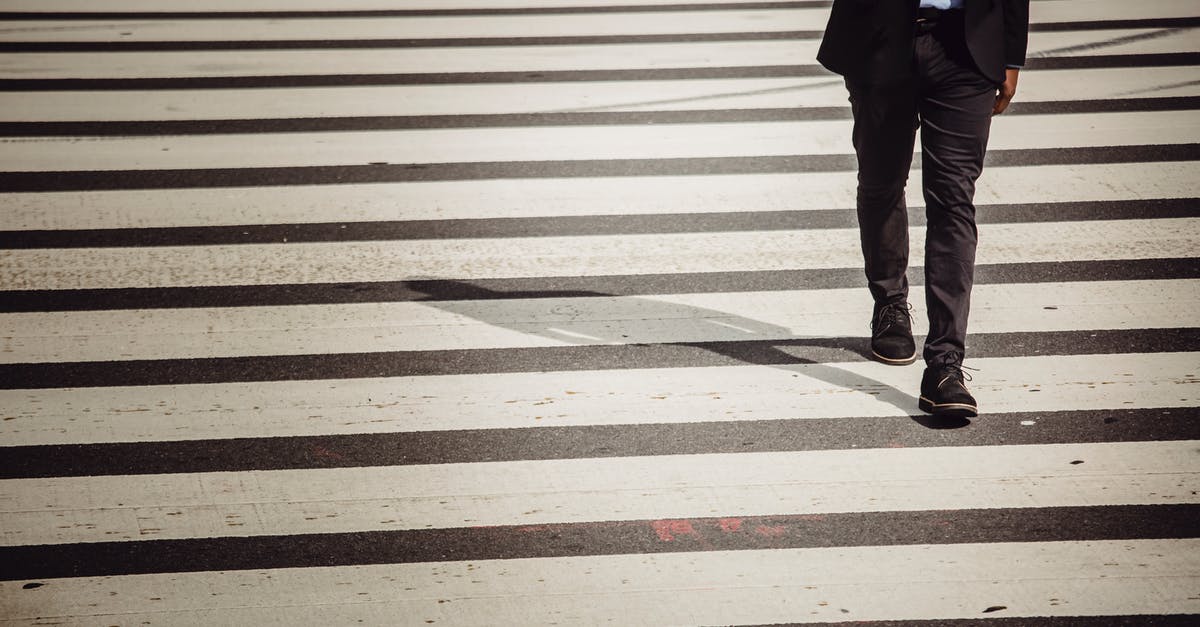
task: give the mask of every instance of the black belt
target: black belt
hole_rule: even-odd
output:
[[[948,9],[944,10],[931,7],[920,7],[918,11],[916,22],[918,32],[921,33],[931,32],[941,21],[949,21],[949,18],[961,16],[961,9]]]
[[[918,11],[918,16],[916,21],[919,23],[928,22],[935,22],[943,15],[943,11],[944,10],[932,7],[921,7]]]

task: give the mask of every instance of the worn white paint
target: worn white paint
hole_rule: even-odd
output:
[[[1191,0],[1161,0],[1136,6],[1122,0],[1038,0],[1031,11],[1031,22],[1086,21],[1098,19],[1128,19],[1193,16],[1196,8]],[[581,7],[646,6],[680,4],[679,0],[345,0],[338,3],[336,10],[405,10]],[[167,5],[155,0],[7,0],[5,7],[8,11],[48,12],[53,11],[102,11],[125,12],[148,11],[154,12],[195,11],[194,7],[183,5]],[[207,11],[282,11],[331,10],[326,0],[212,0],[203,7]],[[712,4],[721,4],[736,8],[740,4],[760,0],[720,0]]]
[[[278,88],[213,90],[198,100],[191,90],[120,91],[88,93],[84,102],[79,92],[0,92],[0,120],[165,120],[255,118],[304,118],[401,115],[410,116],[548,112],[731,109],[814,106],[847,106],[845,86],[838,76],[811,77],[624,81],[498,84],[457,84],[299,88],[288,88],[289,98],[281,98]],[[1134,88],[1151,88],[1187,80],[1177,76],[1185,68],[1161,68],[1144,79],[1127,83]]]
[[[344,0],[331,9],[328,0],[213,0],[205,5],[204,11],[295,11],[316,10],[320,11],[387,10],[491,9],[500,8],[523,8],[530,9],[568,7],[646,6],[679,4],[679,0]],[[153,0],[48,0],[9,0],[7,11],[103,11],[126,12],[146,11],[155,12],[184,12],[197,11],[195,7],[185,4],[164,5]],[[735,6],[744,2],[757,2],[762,0],[719,0],[715,3]]]
[[[647,111],[770,108],[847,107],[847,93],[839,76],[813,77],[500,84],[470,84],[301,88],[287,89],[288,98],[280,98],[280,89],[233,89],[208,91],[198,100],[193,90],[174,90],[90,92],[0,92],[0,119],[18,121],[79,121],[309,118],[371,116],[411,116],[594,111]],[[1030,71],[1021,75],[1017,102],[1092,100],[1200,95],[1192,67],[1148,67],[1132,72],[1125,68]]]
[[[634,125],[293,133],[270,134],[270,142],[250,142],[247,135],[214,135],[74,138],[0,138],[0,170],[15,171],[133,170],[332,166],[345,165],[525,161],[705,158],[847,154],[851,145],[851,124],[841,120],[822,121],[657,125]],[[1190,111],[1002,116],[992,126],[989,149],[1010,150],[1160,144],[1200,143],[1200,118]]]
[[[71,53],[12,53],[0,58],[0,78],[74,78],[260,76],[482,72],[522,72],[686,68],[809,64],[816,55],[818,41],[755,41],[729,42],[524,46],[342,50],[268,50]]]
[[[1157,0],[1133,4],[1119,0],[1038,0],[1031,4],[1030,17],[1031,23],[1062,22],[1085,22],[1097,20],[1142,19],[1168,17],[1193,17],[1196,13],[1195,4],[1189,0]]]
[[[1196,28],[1169,28],[1157,29],[1088,30],[1053,32],[1030,32],[1027,55],[1029,59],[1052,57],[1075,57],[1105,55],[1154,54],[1185,52],[1196,52],[1200,47],[1200,37]]]
[[[0,363],[227,357],[235,356],[479,349],[646,343],[760,340],[805,337],[866,337],[870,332],[863,322],[872,305],[865,288],[778,292],[414,302],[231,308],[202,308],[0,314]],[[1192,280],[1139,281],[981,285],[973,289],[971,328],[973,333],[1047,332],[1089,329],[1170,328],[1195,326],[1195,311],[1200,308],[1200,281]],[[914,298],[914,333],[923,334],[928,330],[922,301]]]
[[[924,365],[901,367],[858,361],[845,363],[653,368],[324,380],[33,390],[0,390],[0,407],[6,408],[0,427],[0,441],[9,446],[423,431],[764,420],[895,416],[907,425],[907,416],[918,414],[914,395]],[[1006,420],[1005,413],[1148,408],[1190,407],[1200,402],[1198,355],[1186,352],[1146,354],[1137,352],[1111,355],[1037,356],[968,359],[968,365],[979,369],[970,387],[991,420]]]
[[[0,196],[0,227],[5,230],[50,229],[127,228],[305,223],[334,221],[419,220],[569,216],[819,210],[854,207],[855,176],[854,172],[552,179],[515,179],[243,188],[54,192]],[[987,168],[979,181],[976,204],[1041,203],[1194,197],[1200,173],[1199,162],[1165,162],[1137,168],[1119,164]],[[918,184],[908,187],[908,206],[921,207],[924,203]]]
[[[142,248],[9,250],[0,252],[0,285],[5,289],[51,289],[275,284],[551,276],[570,276],[855,267],[861,263],[857,229],[793,231],[371,242],[272,244]],[[1190,257],[1200,234],[1200,218],[999,224],[983,226],[976,263],[985,264],[1051,261]],[[913,260],[922,258],[923,229],[913,228],[910,239]]]
[[[0,480],[0,518],[4,545],[18,545],[173,538],[268,535],[677,518],[1030,507],[1200,503],[1195,490],[1200,480],[1194,441],[840,450],[526,461],[330,469],[22,479]]]
[[[117,619],[153,623],[185,617],[210,624],[343,623],[393,624],[401,616],[415,623],[561,624],[567,618],[585,623],[624,622],[635,616],[651,624],[737,624],[823,621],[1048,616],[1087,616],[1193,613],[1200,611],[1194,592],[1200,542],[1191,539],[822,548],[550,558],[84,578],[55,580],[33,591],[21,590],[22,582],[0,582],[0,600],[17,622],[47,616],[74,625]]]
[[[34,78],[211,77],[410,73],[517,72],[807,65],[814,64],[819,40],[519,46],[354,50],[246,50],[73,53],[9,53],[0,58],[0,78]],[[1044,32],[1030,38],[1030,56],[1087,56],[1103,54],[1148,54],[1198,51],[1200,43],[1192,28],[1166,34],[1150,29]]]

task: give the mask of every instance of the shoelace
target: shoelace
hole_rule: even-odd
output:
[[[948,380],[952,379],[962,383],[972,381],[974,377],[966,370],[975,371],[979,369],[964,366],[961,362],[961,358],[956,354],[951,354],[947,361],[940,365],[938,373],[941,378],[938,385],[939,387]]]
[[[872,321],[872,330],[875,335],[882,333],[892,326],[906,319],[911,325],[912,319],[911,311],[913,306],[906,302],[889,304],[882,307],[876,319]]]

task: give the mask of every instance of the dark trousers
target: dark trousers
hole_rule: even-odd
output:
[[[927,219],[925,247],[925,292],[930,328],[922,353],[927,364],[941,364],[955,354],[960,361],[964,354],[977,239],[974,203],[975,181],[981,173],[997,86],[975,69],[965,45],[960,12],[950,11],[930,30],[916,36],[912,78],[886,84],[860,84],[847,80],[854,120],[853,141],[858,160],[857,210],[868,285],[877,310],[884,305],[907,299],[908,224],[904,190],[910,168],[916,131],[920,128],[922,147],[921,172]]]

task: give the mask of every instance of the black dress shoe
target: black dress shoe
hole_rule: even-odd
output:
[[[953,359],[948,362],[927,367],[924,372],[920,390],[919,409],[937,416],[952,417],[974,417],[978,415],[977,402],[964,385],[969,376],[963,372],[956,354]]]
[[[905,300],[880,307],[873,318],[871,324],[872,331],[871,346],[873,357],[883,363],[893,365],[908,365],[916,360],[917,352],[912,333],[912,324],[911,307]]]

